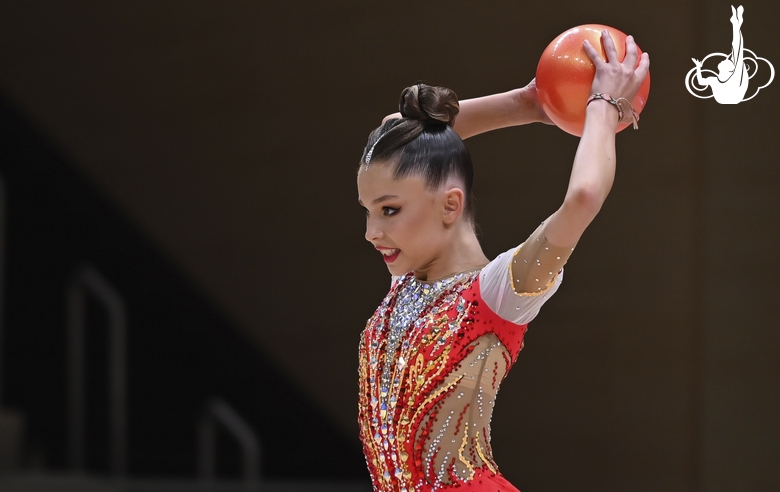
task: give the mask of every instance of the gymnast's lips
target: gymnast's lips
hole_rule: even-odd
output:
[[[386,263],[391,263],[395,261],[400,253],[400,249],[394,248],[377,247],[375,248],[381,252]]]

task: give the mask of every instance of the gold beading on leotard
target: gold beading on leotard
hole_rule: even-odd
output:
[[[520,296],[537,296],[546,294],[555,284],[556,277],[561,271],[574,248],[556,246],[548,242],[544,232],[544,221],[526,241],[515,250],[512,261],[509,266],[509,274],[513,292]]]

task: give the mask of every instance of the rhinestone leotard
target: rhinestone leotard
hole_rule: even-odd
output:
[[[480,298],[478,273],[458,275],[433,284],[420,283],[410,274],[398,280],[368,323],[360,342],[360,387],[359,404],[361,436],[375,491],[414,491],[445,490],[453,486],[471,484],[462,490],[486,490],[517,491],[501,476],[493,460],[490,445],[490,419],[499,385],[516,358],[522,346],[526,325],[518,325],[504,320],[490,310]]]
[[[480,272],[460,273],[433,283],[416,280],[413,271],[395,280],[389,292],[368,322],[361,336],[359,350],[359,422],[361,439],[374,490],[384,492],[423,492],[444,490],[506,492],[519,492],[499,472],[490,448],[490,420],[499,386],[518,356],[529,321],[560,284],[563,266],[572,250],[551,245],[544,239],[543,224],[524,244],[499,256]]]

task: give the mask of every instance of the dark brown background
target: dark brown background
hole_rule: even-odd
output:
[[[627,130],[618,137],[619,174],[612,195],[567,266],[565,285],[532,325],[522,357],[504,387],[494,419],[493,447],[503,473],[524,490],[658,490],[677,491],[778,490],[780,486],[780,332],[773,308],[780,293],[778,258],[778,81],[744,104],[727,107],[689,95],[682,80],[695,59],[730,49],[729,3],[696,0],[627,2],[365,2],[337,1],[4,2],[0,7],[0,87],[78,163],[80,171],[129,214],[142,230],[337,421],[346,434],[357,436],[355,392],[357,339],[364,323],[388,287],[386,268],[363,239],[363,219],[356,202],[354,171],[368,132],[394,107],[399,90],[419,79],[453,88],[463,98],[512,89],[532,79],[538,57],[552,37],[574,25],[597,21],[633,34],[652,59],[652,88],[639,132]],[[468,142],[477,166],[478,220],[486,253],[491,257],[523,240],[562,200],[577,140],[555,128],[537,125],[480,136]],[[758,0],[745,5],[744,45],[780,67],[779,2]]]

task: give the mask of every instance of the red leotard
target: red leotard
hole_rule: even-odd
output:
[[[421,283],[411,273],[399,278],[369,321],[361,337],[359,355],[359,421],[361,438],[374,489],[385,492],[423,492],[439,490],[518,492],[499,472],[492,456],[490,444],[490,420],[498,388],[520,352],[527,325],[519,325],[503,319],[493,312],[481,298],[479,271],[454,276],[432,284]]]

